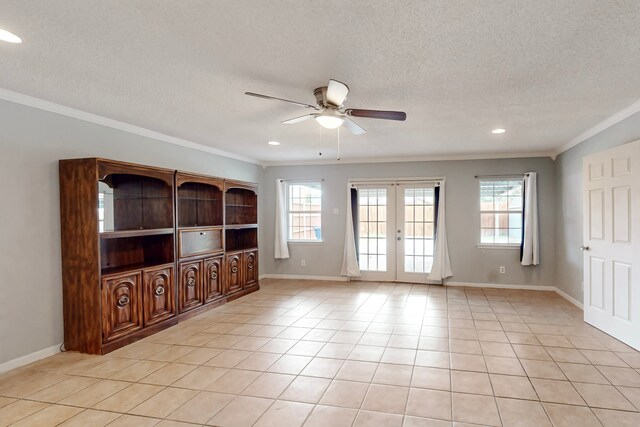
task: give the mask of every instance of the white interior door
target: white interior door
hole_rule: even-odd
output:
[[[583,166],[584,242],[582,249],[584,253],[584,317],[585,321],[633,347],[640,350],[640,140],[600,153],[585,157]]]

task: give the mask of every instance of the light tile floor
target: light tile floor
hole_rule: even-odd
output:
[[[485,289],[379,283],[264,280],[261,290],[105,356],[63,353],[0,375],[0,426],[177,426],[200,425],[229,426],[399,426],[409,427],[465,425],[512,426],[640,426],[640,353],[583,322],[581,311],[552,292]]]

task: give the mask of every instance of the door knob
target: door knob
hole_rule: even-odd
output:
[[[402,237],[398,236],[397,239],[399,241],[403,240],[402,239]]]
[[[580,249],[582,251],[589,251],[592,249],[588,246],[581,246]]]

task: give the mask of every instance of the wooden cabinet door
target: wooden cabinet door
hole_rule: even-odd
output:
[[[222,269],[223,257],[204,259],[204,275],[203,282],[204,284],[203,289],[205,298],[205,302],[210,302],[224,296],[223,267]]]
[[[179,312],[182,313],[198,306],[202,304],[202,261],[196,261],[194,262],[188,262],[180,263],[179,303]]]
[[[243,263],[244,275],[244,287],[252,286],[257,284],[258,280],[258,260],[257,251],[245,251],[243,255],[244,255]]]
[[[236,253],[227,255],[226,262],[226,278],[227,285],[226,289],[228,295],[243,289],[242,272],[242,253]]]
[[[143,325],[141,283],[141,272],[105,277],[102,281],[102,318],[103,342],[108,342],[142,329]]]
[[[144,271],[143,276],[144,289],[143,293],[144,321],[145,326],[149,326],[171,317],[175,314],[175,308],[173,278],[174,271],[173,267],[169,266]]]

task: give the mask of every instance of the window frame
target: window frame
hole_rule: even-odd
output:
[[[478,226],[477,242],[476,247],[480,249],[492,249],[515,250],[520,250],[522,243],[522,233],[521,235],[519,243],[501,243],[497,242],[487,243],[482,242],[482,213],[503,214],[508,214],[519,213],[523,219],[522,228],[524,228],[524,175],[510,175],[512,176],[497,177],[495,178],[491,177],[483,178],[482,176],[478,177],[478,215],[477,217],[479,221]],[[521,182],[522,200],[522,204],[519,211],[499,210],[482,210],[482,184],[489,181],[493,182],[498,181],[517,181]],[[495,192],[493,196],[495,200]],[[493,230],[498,229],[494,227]]]
[[[308,180],[294,181],[296,180],[286,181],[286,216],[287,238],[287,243],[294,243],[292,244],[301,243],[305,244],[312,243],[323,243],[324,235],[322,228],[323,189],[322,182],[323,180],[319,179],[319,180]],[[291,238],[291,232],[290,213],[299,213],[312,214],[316,213],[320,215],[321,233],[320,238],[316,240],[306,239],[295,239]],[[314,210],[302,211],[296,210],[294,211],[290,210],[290,203],[291,187],[297,185],[317,185],[320,189],[320,210]]]

